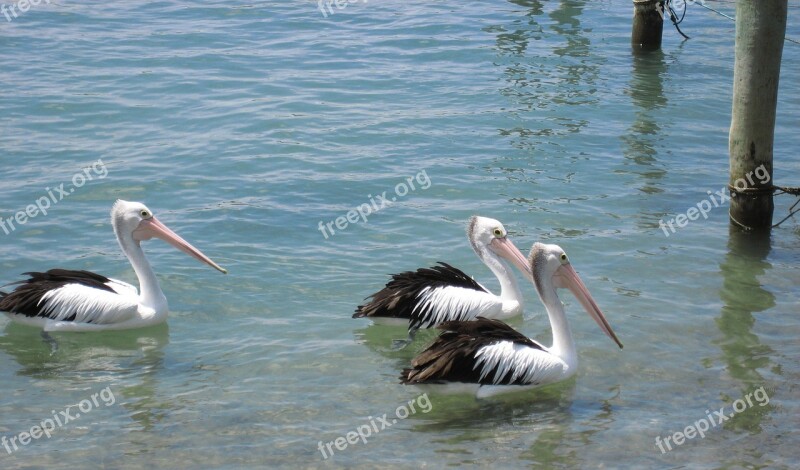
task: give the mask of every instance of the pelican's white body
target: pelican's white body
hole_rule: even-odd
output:
[[[37,316],[28,316],[23,313],[5,313],[8,317],[17,322],[42,328],[46,331],[89,331],[130,329],[150,326],[165,322],[169,310],[167,300],[160,287],[157,278],[142,249],[140,242],[155,237],[165,240],[177,248],[223,272],[227,272],[157,220],[144,204],[119,200],[114,205],[111,212],[112,225],[122,251],[129,260],[139,281],[140,291],[128,283],[85,272],[58,270],[60,276],[68,278],[63,285],[43,292],[36,305],[39,310]],[[82,283],[87,278],[78,276],[73,280],[69,273],[84,276],[89,275],[92,282]],[[111,290],[102,289],[97,284],[99,278],[103,285]]]
[[[29,317],[22,314],[5,313],[7,317],[19,323],[41,328],[48,332],[61,331],[85,331],[118,330],[144,327],[162,323],[167,319],[168,307],[165,296],[161,305],[150,307],[143,304],[135,286],[113,279],[107,285],[116,292],[105,291],[80,284],[69,284],[51,291],[44,295],[39,305],[49,312],[64,312],[54,314],[54,318],[42,317]],[[77,314],[75,320],[64,322],[64,313],[73,311]]]
[[[414,385],[432,391],[443,393],[468,393],[480,398],[532,389],[568,379],[576,373],[578,365],[577,353],[569,325],[566,318],[564,307],[557,294],[557,288],[562,287],[570,289],[605,333],[622,347],[604,316],[571,266],[563,250],[556,245],[545,245],[537,242],[532,248],[530,258],[534,284],[547,312],[550,322],[553,339],[553,347],[534,347],[529,344],[500,339],[477,349],[471,358],[473,371],[480,370],[480,383],[463,382],[419,383]],[[477,341],[485,337],[473,337],[470,341]],[[523,384],[506,384],[517,381]],[[443,370],[449,370],[440,365]]]

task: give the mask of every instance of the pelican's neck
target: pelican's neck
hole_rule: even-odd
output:
[[[546,308],[550,322],[552,332],[553,342],[550,352],[557,356],[572,367],[577,366],[577,355],[574,343],[563,305],[554,286],[550,285],[539,289],[540,293],[540,297]]]
[[[495,275],[500,283],[501,287],[500,298],[504,301],[510,301],[517,302],[521,311],[523,302],[521,292],[516,281],[515,277],[511,271],[510,266],[496,254],[485,248],[483,248],[478,254],[480,258]]]
[[[167,309],[167,301],[161,289],[156,276],[150,264],[146,258],[139,242],[128,236],[124,236],[119,239],[121,248],[123,252],[129,260],[137,276],[139,282],[140,298],[140,302],[145,306],[153,309],[159,312]]]

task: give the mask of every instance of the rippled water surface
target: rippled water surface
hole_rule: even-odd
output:
[[[144,245],[171,305],[169,322],[161,327],[105,334],[60,333],[47,343],[37,330],[0,320],[0,435],[10,439],[107,388],[114,400],[99,401],[78,418],[10,453],[0,447],[0,468],[47,468],[442,467],[447,466],[575,468],[791,468],[800,458],[800,345],[800,272],[800,225],[792,218],[766,238],[731,231],[724,206],[666,236],[658,224],[684,212],[727,184],[734,23],[701,7],[691,8],[681,28],[693,38],[685,43],[667,26],[663,51],[636,58],[630,51],[631,2],[594,1],[353,2],[324,16],[313,1],[167,2],[42,2],[8,22],[0,15],[0,218],[7,219],[64,183],[64,199],[0,237],[0,285],[18,280],[22,272],[61,267],[92,270],[133,283],[136,278],[113,238],[108,213],[115,198],[144,201],[163,221],[231,272],[225,277],[157,240]],[[390,347],[405,331],[349,318],[354,308],[393,273],[447,260],[497,291],[497,282],[471,251],[464,235],[465,220],[474,213],[501,219],[523,252],[537,239],[561,244],[626,346],[619,351],[567,295],[563,295],[582,363],[576,379],[535,392],[493,400],[430,395],[430,406],[325,459],[318,447],[396,410],[421,394],[396,380],[401,370],[435,335],[427,331],[402,352]],[[800,45],[785,42],[775,145],[775,183],[796,186],[800,172]],[[759,390],[762,398],[722,424],[662,454],[655,438],[665,438]],[[526,312],[510,324],[547,344],[550,340],[546,315],[531,285],[525,286]],[[337,229],[336,219],[384,194],[397,199],[367,219]],[[800,40],[800,6],[792,0],[787,36]],[[776,198],[776,221],[785,215],[792,198]],[[705,2],[733,15],[731,2]]]

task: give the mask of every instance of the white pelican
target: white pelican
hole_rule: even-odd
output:
[[[0,292],[0,312],[4,312],[11,319],[20,323],[41,327],[46,331],[92,331],[137,328],[161,323],[167,318],[168,304],[155,275],[140,246],[140,242],[154,237],[162,239],[175,247],[222,272],[226,271],[160,222],[143,203],[117,200],[111,211],[111,222],[121,249],[129,260],[138,278],[141,289],[141,294],[130,284],[86,271],[53,269],[43,273],[29,271],[29,279],[17,282],[18,286],[10,293]]]
[[[501,291],[499,296],[493,294],[480,284],[458,269],[442,262],[437,266],[395,274],[382,290],[371,295],[369,303],[358,306],[352,318],[365,317],[381,323],[407,324],[411,337],[419,328],[429,328],[447,321],[462,320],[473,320],[479,316],[490,318],[510,318],[523,312],[523,298],[507,261],[515,265],[527,278],[531,278],[530,266],[524,256],[507,237],[507,231],[499,221],[489,218],[474,216],[469,221],[467,233],[471,245],[476,254],[492,271],[500,282]]]
[[[412,368],[404,370],[401,376],[402,383],[420,386],[445,393],[473,393],[480,399],[502,393],[529,389],[564,380],[575,374],[578,362],[576,350],[562,304],[557,294],[556,288],[568,288],[605,333],[622,349],[622,345],[585,286],[571,265],[565,253],[559,246],[536,243],[532,247],[530,258],[534,285],[547,311],[552,329],[553,345],[547,348],[518,332],[501,321],[483,318],[469,322],[457,321],[444,323],[440,327],[443,331],[434,343],[412,360]]]

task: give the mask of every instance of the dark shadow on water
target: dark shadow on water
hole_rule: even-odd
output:
[[[49,333],[49,339],[43,338],[41,329],[10,322],[4,329],[4,335],[0,337],[0,351],[13,358],[20,366],[17,374],[41,380],[79,384],[96,383],[98,389],[109,386],[115,396],[116,404],[128,409],[131,418],[139,424],[141,428],[148,429],[165,415],[164,405],[153,405],[159,384],[158,375],[164,368],[164,349],[169,342],[169,329],[166,323],[147,328],[118,331]]]
[[[523,391],[481,399],[467,394],[458,395],[442,394],[422,390],[423,393],[427,393],[433,406],[431,412],[424,416],[426,423],[420,427],[418,431],[433,432],[456,428],[466,431],[490,429],[494,426],[502,426],[511,424],[518,420],[539,419],[541,415],[560,416],[569,412],[572,405],[575,388],[575,378],[560,383],[533,390]]]
[[[53,345],[43,338],[41,329],[9,322],[4,330],[4,334],[0,339],[0,349],[20,363],[21,369],[16,373],[37,378],[63,377],[64,374],[95,373],[112,373],[127,365],[137,365],[141,367],[159,367],[163,358],[162,350],[169,342],[169,331],[167,325],[163,324],[144,329],[101,332],[78,332],[48,333]]]
[[[506,28],[500,29],[505,32],[497,34],[496,45],[497,49],[503,54],[514,55],[523,55],[527,49],[531,40],[535,41],[541,39],[541,35],[543,30],[536,20],[536,16],[543,14],[542,2],[538,0],[508,0],[513,4],[528,10],[525,14],[527,24],[522,25],[512,31],[508,32]]]
[[[422,330],[417,332],[412,342],[402,349],[396,349],[393,344],[394,341],[408,338],[408,329],[404,326],[393,326],[370,324],[368,326],[354,330],[354,339],[356,343],[365,345],[372,353],[376,353],[386,358],[397,360],[398,374],[401,369],[409,366],[412,358],[432,342],[439,330],[432,329]]]
[[[491,449],[528,463],[546,468],[580,468],[587,465],[581,450],[582,443],[591,444],[600,435],[614,428],[617,420],[614,403],[619,394],[619,389],[609,390],[606,398],[599,402],[583,400],[575,397],[577,380],[573,378],[566,381],[530,391],[525,391],[483,399],[477,399],[470,395],[444,395],[428,392],[431,408],[430,413],[414,415],[408,418],[413,421],[412,431],[431,434],[430,441],[446,443],[450,452],[460,452],[465,454],[464,462],[482,462],[480,449]]]
[[[539,389],[479,400],[469,395],[441,395],[428,392],[432,407],[430,413],[413,415],[413,431],[430,434],[432,441],[446,443],[451,452],[463,452],[467,463],[473,458],[480,462],[480,448],[490,448],[535,465],[543,465],[547,468],[580,468],[583,461],[580,455],[580,441],[590,443],[595,435],[613,427],[615,422],[612,395],[603,403],[589,403],[575,398],[576,380],[571,379],[564,382]],[[583,428],[580,423],[589,419],[593,424],[576,433],[575,427]],[[526,429],[526,433],[519,434],[519,429]]]

